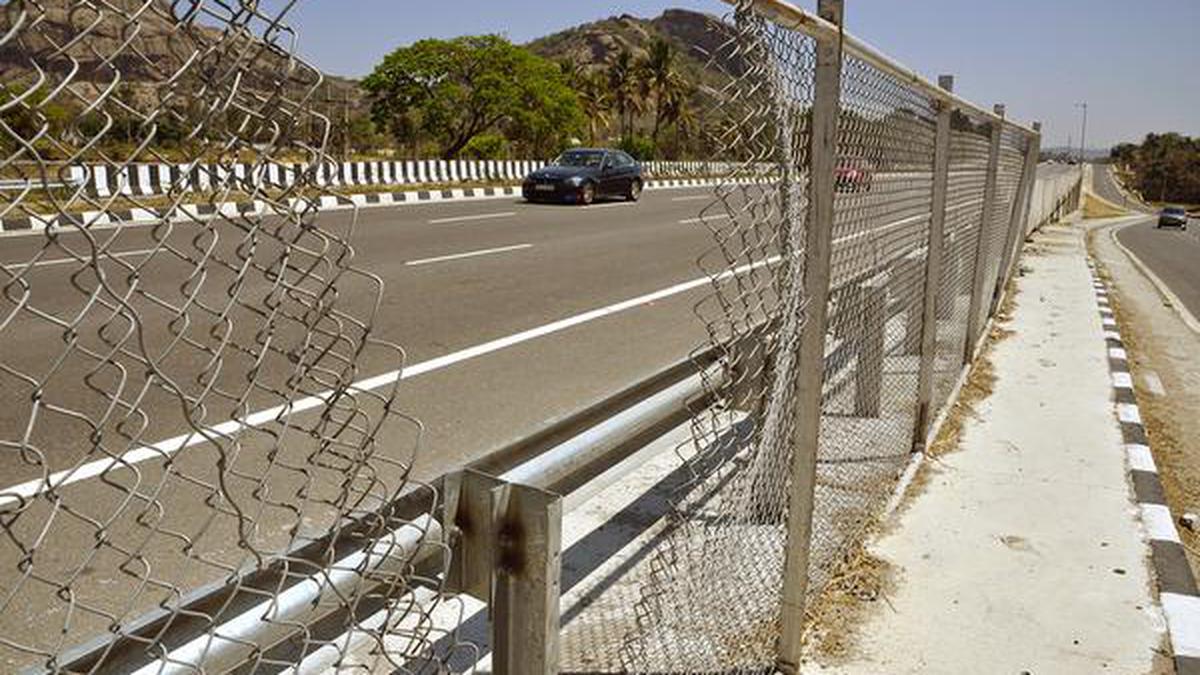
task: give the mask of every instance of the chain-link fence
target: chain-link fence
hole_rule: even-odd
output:
[[[168,668],[202,663],[212,673],[236,663],[287,665],[287,655],[315,650],[351,628],[397,653],[422,653],[437,638],[429,619],[438,582],[413,570],[432,521],[387,509],[402,494],[416,495],[423,513],[434,512],[436,493],[408,479],[421,427],[395,408],[396,377],[369,388],[351,387],[366,374],[394,371],[405,363],[401,348],[373,337],[383,284],[354,261],[355,214],[318,218],[318,173],[331,161],[324,148],[329,126],[311,105],[323,75],[295,55],[295,36],[284,21],[292,3],[163,2],[156,0],[12,1],[0,6],[3,101],[0,105],[0,175],[22,185],[0,193],[0,219],[25,218],[30,231],[3,239],[0,278],[0,623],[0,668],[120,672],[162,655]],[[124,187],[97,193],[95,173],[128,177],[134,165],[166,163],[206,167],[203,190],[185,174],[152,196]],[[237,629],[239,617],[258,615],[291,642],[249,643]],[[254,179],[265,165],[299,166],[287,183]],[[151,226],[118,227],[133,212],[150,215]],[[376,440],[385,425],[393,430],[386,445]]]
[[[355,262],[356,210],[320,214],[323,199],[346,187],[328,178],[350,169],[326,154],[330,123],[316,111],[325,78],[296,55],[297,37],[285,22],[293,3],[141,0],[12,0],[1,7],[0,177],[19,187],[0,191],[0,222],[23,221],[26,228],[0,245],[0,509],[0,669],[71,672],[435,672],[468,670],[489,647],[466,618],[497,595],[448,578],[474,528],[441,509],[447,486],[411,478],[423,429],[396,404],[406,355],[374,331],[384,283]],[[598,672],[755,672],[794,667],[802,620],[818,620],[822,597],[839,580],[969,363],[1025,230],[1038,136],[927,84],[826,22],[773,0],[739,0],[712,28],[725,42],[711,59],[712,146],[722,178],[696,220],[716,243],[699,264],[711,283],[695,311],[708,333],[695,367],[705,392],[691,404],[690,441],[677,448],[681,479],[671,483],[669,516],[654,525],[644,555],[611,573],[625,575],[620,595],[588,600],[606,613],[566,639],[591,651],[563,653],[563,669]],[[138,229],[119,226],[136,213],[151,223]],[[398,175],[367,167],[364,177]]]

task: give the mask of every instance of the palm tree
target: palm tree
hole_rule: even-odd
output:
[[[637,79],[636,66],[632,53],[626,48],[622,48],[615,56],[610,59],[607,70],[607,82],[619,120],[622,138],[628,138],[633,124],[632,117],[633,111],[641,104],[637,99]]]
[[[604,74],[597,72],[585,76],[579,81],[578,96],[583,110],[588,119],[589,145],[594,147],[597,141],[598,127],[603,126],[607,128],[610,121],[610,107],[613,101],[608,90],[608,80]]]
[[[664,39],[656,38],[651,45],[647,55],[639,62],[638,69],[645,98],[653,98],[655,105],[655,117],[652,138],[656,144],[662,127],[670,121],[672,101],[678,102],[681,92],[688,88],[677,68],[677,53],[674,47]]]

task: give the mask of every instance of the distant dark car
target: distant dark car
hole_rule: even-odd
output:
[[[1186,230],[1188,223],[1188,216],[1186,212],[1183,208],[1175,207],[1166,207],[1160,212],[1158,221],[1157,228],[1174,227],[1184,230]]]
[[[871,163],[864,160],[857,160],[852,159],[842,162],[835,170],[835,189],[840,192],[852,192],[869,191],[872,187],[874,172],[874,167]]]
[[[524,179],[522,193],[527,201],[569,203],[588,205],[599,199],[613,197],[636,201],[640,198],[644,185],[641,165],[628,154],[617,150],[595,149],[573,149],[565,152],[548,165],[530,174]]]

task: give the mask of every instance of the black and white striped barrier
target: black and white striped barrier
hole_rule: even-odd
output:
[[[1143,525],[1150,543],[1152,563],[1157,579],[1161,605],[1165,615],[1178,675],[1200,675],[1200,592],[1167,502],[1138,405],[1129,359],[1109,298],[1107,285],[1099,275],[1094,261],[1089,261],[1094,287],[1108,351],[1116,412],[1119,421],[1126,452],[1131,481]]]
[[[224,190],[247,193],[264,186],[284,188],[301,183],[323,187],[516,181],[544,165],[542,161],[458,160],[406,160],[327,163],[315,165],[299,163],[233,164],[132,164],[120,167],[100,165],[70,167],[72,178],[88,186],[89,192],[99,197],[163,195],[172,192],[205,192]]]
[[[163,195],[172,192],[207,192],[216,191],[249,192],[262,187],[286,188],[300,183],[325,187],[385,185],[466,184],[477,182],[515,182],[545,165],[545,161],[523,160],[404,160],[392,161],[333,162],[314,165],[302,163],[224,164],[197,163],[187,164],[132,164],[119,167],[96,165],[68,167],[70,182],[87,186],[88,192],[98,197]],[[649,180],[719,175],[733,167],[729,164],[698,162],[650,162],[644,166]]]
[[[347,195],[324,195],[314,200],[288,199],[288,208],[298,211],[314,207],[321,211],[438,202],[480,200],[517,197],[521,195],[521,187],[504,186],[355,194]],[[60,226],[73,228],[156,222],[163,218],[155,209],[133,208],[102,211],[85,211],[64,222],[62,216],[46,216],[30,215],[0,218],[0,232],[36,231]],[[262,200],[255,200],[250,202],[227,202],[181,205],[167,216],[167,220],[196,219],[218,215],[227,217],[268,215],[278,210]],[[718,181],[698,179],[673,179],[647,182],[646,190],[673,189],[714,185]]]

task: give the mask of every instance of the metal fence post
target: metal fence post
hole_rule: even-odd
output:
[[[918,407],[914,438],[914,451],[923,452],[932,417],[932,395],[935,364],[938,318],[951,318],[950,304],[956,296],[942,293],[943,248],[950,162],[951,123],[954,109],[948,102],[940,102],[938,109],[934,159],[933,163],[932,212],[928,239],[923,315],[918,382]],[[939,76],[939,86],[949,92],[953,91],[953,75]]]
[[[808,575],[817,455],[821,417],[827,310],[829,291],[835,192],[835,172],[841,87],[842,45],[839,37],[817,39],[809,160],[810,200],[806,231],[804,288],[809,300],[799,346],[799,373],[795,403],[795,423],[792,439],[791,475],[777,668],[783,673],[794,674],[800,671]],[[843,26],[844,0],[819,0],[818,15],[837,26]]]
[[[1028,139],[1021,176],[1017,192],[1014,196],[1008,234],[1001,264],[997,276],[990,312],[993,314],[997,311],[1003,290],[1011,277],[1011,272],[1027,230],[1028,206],[1028,197],[1036,177],[1040,135],[1031,135]],[[1040,123],[1034,123],[1034,131],[1040,131]]]
[[[999,153],[1004,112],[1004,105],[996,104],[994,111],[1001,119],[992,123],[991,138],[982,211],[982,220],[975,255],[975,262],[968,322],[967,338],[965,343],[963,362],[970,363],[973,359],[975,347],[986,321],[982,308],[990,303],[983,298],[987,288],[985,271],[990,238],[996,206]]]

